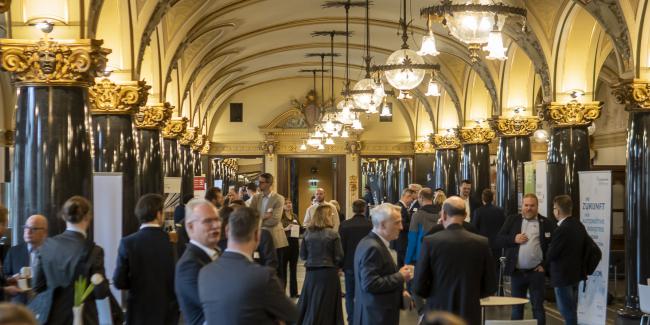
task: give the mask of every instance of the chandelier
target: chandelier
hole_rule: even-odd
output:
[[[420,9],[421,15],[426,15],[429,21],[440,21],[449,31],[452,36],[467,45],[472,62],[477,62],[479,58],[479,53],[481,49],[488,52],[486,59],[507,60],[506,49],[503,44],[502,29],[508,17],[523,19],[525,27],[526,9],[507,5],[503,3],[496,3],[491,0],[442,0],[440,5],[436,5]],[[429,34],[432,39],[428,39],[427,49],[431,48],[433,33],[429,25]],[[423,40],[423,52],[425,46]]]
[[[364,58],[366,71],[365,77],[356,83],[350,93],[357,107],[370,114],[378,113],[378,106],[380,106],[383,99],[386,94],[381,83],[376,83],[371,77],[370,71],[372,58],[370,55],[370,39],[369,14],[370,0],[367,0],[365,5],[366,9],[366,14],[365,19],[366,35],[365,46],[366,54]],[[381,86],[380,90],[376,89]]]
[[[435,64],[427,64],[421,56],[413,50],[409,49],[408,43],[408,28],[410,24],[406,20],[406,0],[403,0],[401,11],[403,15],[400,19],[399,23],[402,30],[402,39],[403,43],[400,49],[392,53],[388,58],[385,65],[377,65],[372,68],[373,71],[382,71],[389,84],[400,91],[400,96],[397,98],[404,99],[409,98],[408,91],[418,87],[424,79],[427,70],[439,70],[439,65]]]

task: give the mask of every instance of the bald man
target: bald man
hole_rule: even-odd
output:
[[[462,317],[471,325],[480,324],[481,320],[480,299],[496,292],[496,277],[494,264],[487,238],[467,231],[462,225],[466,216],[465,201],[457,196],[453,196],[444,201],[440,216],[445,230],[428,236],[423,239],[421,251],[416,266],[413,287],[416,294],[427,299],[427,310],[443,310],[451,312]]]
[[[23,228],[24,230],[23,235],[24,243],[14,246],[8,251],[3,264],[3,271],[6,276],[11,277],[18,275],[22,267],[33,267],[36,257],[36,251],[43,243],[47,237],[48,231],[48,220],[42,215],[32,215],[27,220]],[[13,302],[27,304],[27,296],[17,291],[15,287],[13,288],[5,288],[5,292],[10,294]]]
[[[314,204],[309,207],[306,211],[305,216],[303,220],[303,226],[307,227],[313,216],[317,208],[322,205],[327,205],[331,206],[331,216],[334,231],[338,231],[340,225],[340,221],[337,213],[337,209],[333,205],[326,201],[325,189],[321,188],[317,188],[314,194]]]

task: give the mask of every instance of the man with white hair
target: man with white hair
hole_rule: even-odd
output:
[[[355,294],[354,319],[353,324],[358,325],[383,324],[388,325],[399,324],[399,311],[402,304],[403,295],[408,297],[408,293],[404,289],[404,284],[412,279],[412,271],[410,266],[404,266],[398,270],[396,253],[389,250],[389,242],[398,238],[402,225],[400,207],[386,202],[372,209],[370,213],[373,226],[372,231],[360,241],[355,252],[354,263],[354,270],[356,283]]]
[[[185,226],[190,239],[185,251],[176,266],[175,290],[184,319],[186,324],[195,325],[203,324],[205,320],[198,294],[198,275],[202,267],[217,259],[219,252],[217,246],[221,233],[221,220],[216,209],[212,203],[203,199],[193,199],[186,204],[185,221]]]

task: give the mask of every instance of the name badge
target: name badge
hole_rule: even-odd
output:
[[[551,237],[551,233],[549,232],[545,232],[545,238],[550,238]]]
[[[259,259],[260,257],[260,255],[258,251],[255,251],[253,254],[253,259]]]
[[[419,210],[417,208],[413,208],[412,210],[413,212],[417,212]]]

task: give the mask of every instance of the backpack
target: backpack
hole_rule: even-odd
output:
[[[583,245],[583,249],[582,266],[583,279],[587,279],[587,276],[592,275],[595,271],[602,257],[602,253],[599,247],[589,235],[585,229],[585,240]]]

